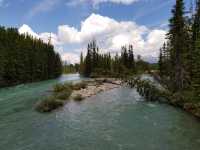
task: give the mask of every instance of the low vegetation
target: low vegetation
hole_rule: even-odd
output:
[[[72,90],[70,89],[66,90],[65,90],[55,94],[55,98],[56,98],[60,100],[67,100],[70,96],[72,92]]]
[[[86,82],[81,82],[74,84],[72,87],[73,90],[76,90],[85,89],[87,85]]]
[[[199,98],[195,96],[197,94],[193,93],[196,91],[188,91],[190,90],[176,92],[174,93],[168,90],[159,88],[150,81],[142,80],[138,78],[133,78],[131,79],[126,81],[131,88],[135,87],[141,96],[142,96],[148,101],[158,101],[163,103],[167,103],[177,107],[179,107],[190,113],[199,118],[200,118],[200,105]]]
[[[54,85],[53,90],[54,93],[58,93],[64,91],[65,91],[68,90],[66,91],[71,90],[72,84],[70,83],[66,83],[62,84],[58,83],[59,84]]]
[[[79,95],[76,95],[73,99],[76,101],[82,101],[84,99],[81,94],[77,94]]]
[[[44,98],[36,105],[36,110],[40,112],[50,112],[58,108],[62,107],[65,103],[65,102],[69,100],[71,95],[73,91],[74,90],[78,90],[86,88],[87,84],[84,82],[80,82],[75,84],[68,83],[60,84],[60,83],[53,86],[53,91],[52,95]],[[79,101],[83,100],[83,97],[80,95],[78,95],[73,98],[75,101]]]
[[[104,77],[109,77],[120,78],[124,76],[127,76],[143,72],[147,70],[150,70],[150,64],[142,59],[140,55],[137,56],[137,59],[135,59],[134,50],[133,44],[122,46],[120,56],[117,52],[113,58],[110,53],[103,53],[105,54],[100,53],[99,48],[96,41],[94,39],[91,43],[90,41],[87,48],[87,53],[85,57],[84,58],[82,53],[80,59],[80,66],[79,73],[84,76],[87,77],[97,78]]]
[[[39,39],[33,37],[28,34],[20,34],[16,28],[7,28],[0,26],[0,88],[3,87],[16,85],[25,83],[34,82],[51,79],[59,77],[62,73],[62,62],[59,54],[54,51],[54,46],[50,43],[46,43]]]
[[[64,102],[57,99],[53,96],[48,97],[44,98],[41,102],[37,104],[36,109],[37,111],[42,112],[51,112],[51,111],[56,109],[64,105]]]

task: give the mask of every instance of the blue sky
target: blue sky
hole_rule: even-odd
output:
[[[69,62],[77,62],[80,51],[84,51],[84,47],[91,37],[99,40],[103,50],[103,52],[113,51],[114,52],[119,50],[118,40],[123,39],[121,44],[131,42],[138,41],[139,45],[135,44],[137,49],[135,50],[137,54],[145,53],[144,57],[150,57],[148,58],[156,57],[158,47],[164,42],[163,34],[167,31],[168,26],[166,26],[171,15],[171,10],[176,0],[0,0],[0,25],[8,27],[12,26],[20,28],[22,33],[28,32],[35,35],[37,38],[41,38],[45,41],[52,32],[54,46],[55,45],[56,49],[61,55],[63,59],[69,59]],[[187,9],[190,5],[190,0],[185,0]],[[112,30],[110,30],[115,27],[116,27],[116,30]],[[102,24],[105,20],[106,25]],[[96,27],[98,31],[94,31]],[[104,40],[110,41],[106,43]],[[145,48],[149,45],[149,49]],[[85,41],[81,38],[87,39]],[[132,35],[134,40],[131,39]],[[118,32],[115,31],[122,30]]]

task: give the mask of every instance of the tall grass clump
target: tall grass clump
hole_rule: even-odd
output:
[[[68,100],[71,95],[72,91],[72,85],[68,83],[64,83],[66,84],[56,84],[53,88],[53,92],[51,96],[44,98],[41,102],[36,105],[36,110],[40,112],[50,112],[64,105],[64,101]]]
[[[76,95],[73,99],[76,101],[82,101],[84,99],[81,94],[77,94],[79,95]]]
[[[72,86],[73,91],[74,90],[78,90],[85,89],[87,85],[85,82],[79,82],[81,83],[77,83],[73,85]]]
[[[52,96],[48,96],[50,97],[47,97],[41,101],[41,102],[36,105],[36,110],[40,112],[50,112],[58,108],[63,106],[64,104],[65,103],[59,100],[55,99],[56,98]]]

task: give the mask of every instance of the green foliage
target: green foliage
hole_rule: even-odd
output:
[[[72,90],[72,84],[71,83],[67,83],[61,84],[63,83],[59,83],[55,85],[54,84],[53,89],[54,93],[58,93],[64,91],[68,91]]]
[[[17,84],[37,81],[55,78],[61,75],[62,71],[62,65],[61,60],[59,54],[54,52],[54,48],[51,44],[47,44],[42,41],[38,39],[34,39],[34,38],[28,35],[20,35],[17,29],[13,28],[8,28],[0,27],[0,87],[13,85]]]
[[[200,0],[198,0],[196,6],[196,12],[193,25],[192,28],[193,34],[193,44],[191,52],[191,71],[190,76],[191,74],[191,80],[192,86],[199,95],[200,93],[200,60],[199,62],[200,58]]]
[[[159,60],[158,65],[159,63],[160,76],[169,76],[170,74],[170,66],[171,68],[170,63],[170,57],[169,42],[166,46],[166,43],[164,43],[162,48],[160,50]]]
[[[184,14],[185,9],[184,8],[184,4],[183,0],[177,0],[175,5],[172,11],[172,17],[170,20],[170,29],[168,35],[168,37],[170,45],[170,60],[171,66],[170,71],[171,69],[170,77],[174,84],[173,86],[175,91],[181,90],[187,86],[187,74],[188,74],[186,65],[188,64],[188,60],[186,59],[189,51],[188,47],[189,42],[187,40],[189,36],[189,34],[186,25],[187,24],[185,19]]]
[[[64,84],[59,83],[53,86],[53,91],[56,93],[61,92],[65,90],[65,88]]]
[[[72,84],[68,83],[64,83],[66,84],[56,84],[53,88],[53,94],[50,96],[45,98],[36,105],[36,110],[40,112],[50,112],[64,105],[64,101],[68,100],[71,95],[72,91]]]
[[[63,72],[64,74],[75,73],[79,72],[80,67],[79,64],[73,64],[75,65],[71,64],[67,64],[67,63],[66,61],[63,67]]]
[[[65,89],[65,90],[55,94],[55,97],[60,100],[68,100],[68,99],[70,96],[72,92],[73,91],[69,88],[70,89]]]
[[[165,42],[162,48],[160,50],[159,62],[159,66],[160,76],[166,81],[168,81],[168,87],[170,87],[172,91],[177,92],[187,88],[191,85],[192,76],[192,69],[194,66],[194,62],[191,61],[195,59],[192,57],[196,57],[193,51],[192,40],[192,34],[193,34],[191,29],[192,27],[192,19],[188,19],[184,16],[185,10],[184,4],[183,0],[176,0],[176,3],[172,11],[172,16],[170,20],[170,29],[168,35],[167,33],[168,38],[167,45]]]
[[[137,71],[136,63],[135,62],[133,50],[133,46],[131,45],[127,46],[123,46],[121,52],[121,56],[117,56],[119,55],[117,53],[115,57],[111,57],[111,55],[110,53],[106,54],[101,54],[99,53],[99,49],[96,43],[96,41],[93,41],[88,44],[87,53],[86,57],[84,59],[82,54],[81,53],[80,62],[80,73],[85,76],[88,77],[100,77],[104,76],[113,77],[118,77],[125,74],[136,73]]]
[[[77,95],[73,98],[75,101],[81,101],[85,98],[81,97],[83,96],[79,94]]]
[[[64,102],[61,101],[56,99],[55,97],[51,96],[49,97],[47,97],[39,103],[37,104],[36,109],[37,111],[42,112],[50,112],[64,105]]]
[[[75,90],[85,89],[87,85],[85,82],[79,82],[81,83],[77,83],[73,85],[72,84],[72,89]]]
[[[149,63],[144,61],[141,59],[139,59],[136,63],[136,68],[138,73],[140,74],[145,72],[146,71],[150,71],[150,67]]]

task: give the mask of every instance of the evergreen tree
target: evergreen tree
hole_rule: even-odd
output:
[[[13,85],[17,84],[30,82],[44,80],[58,77],[62,72],[62,65],[60,57],[57,53],[54,52],[54,48],[51,44],[47,44],[42,41],[38,39],[34,39],[34,38],[28,35],[21,35],[18,33],[18,29],[14,28],[8,28],[0,27],[0,87]]]
[[[163,58],[164,60],[163,55],[163,50],[164,49],[160,48],[159,61],[158,62],[160,74],[160,76],[163,76],[164,74],[164,69]]]
[[[83,53],[81,51],[80,60],[80,68],[79,73],[82,74],[84,73],[84,62]]]
[[[86,76],[90,76],[90,75],[92,72],[92,55],[91,48],[91,44],[88,44],[87,53],[85,60],[84,75]]]
[[[194,20],[193,29],[193,45],[191,61],[192,61],[191,72],[191,78],[193,87],[197,90],[200,91],[200,0],[197,0],[196,8],[196,12]]]
[[[136,72],[135,66],[135,62],[133,50],[133,45],[129,45],[128,56],[128,69],[129,67],[132,71],[133,69],[133,72]]]
[[[187,63],[185,58],[186,58],[187,51],[188,51],[186,43],[187,31],[186,31],[184,15],[184,4],[183,0],[176,0],[176,4],[173,9],[172,12],[173,16],[170,20],[170,30],[168,36],[170,43],[171,46],[170,55],[172,71],[170,77],[171,75],[171,80],[172,80],[174,84],[173,87],[175,91],[177,91],[183,89],[185,86],[187,73],[186,66],[185,66]]]

